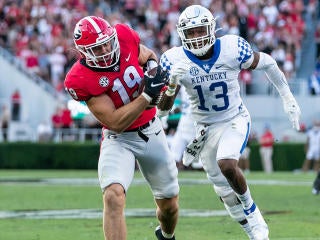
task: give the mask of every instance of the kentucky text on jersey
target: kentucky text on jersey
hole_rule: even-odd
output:
[[[226,72],[216,72],[216,73],[194,77],[191,78],[192,84],[198,84],[204,82],[215,80],[222,80],[227,79],[227,75]]]

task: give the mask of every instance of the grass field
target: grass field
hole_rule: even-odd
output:
[[[0,170],[0,240],[103,240],[101,214],[102,206],[100,190],[97,181],[97,171],[59,171],[27,170],[23,171],[9,170]],[[311,195],[311,187],[315,174],[294,174],[290,172],[279,172],[268,175],[260,172],[251,172],[247,177],[253,197],[263,213],[270,229],[270,240],[303,240],[320,239],[320,196]],[[180,196],[180,217],[176,232],[176,239],[181,240],[236,240],[247,239],[240,227],[226,213],[223,206],[214,193],[203,172],[193,171],[181,171],[179,175],[181,189]],[[154,212],[155,207],[151,192],[137,171],[134,182],[129,190],[126,209],[128,230],[128,240],[148,240],[155,239],[153,231],[157,224]]]

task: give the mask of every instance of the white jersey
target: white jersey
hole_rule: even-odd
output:
[[[180,107],[181,111],[181,116],[178,124],[177,129],[171,143],[171,150],[174,157],[176,161],[177,162],[181,161],[183,152],[188,144],[194,139],[196,135],[196,131],[195,127],[194,120],[191,114],[191,110],[189,102],[188,96],[184,87],[185,86],[181,86],[179,93],[179,97],[181,101]]]
[[[309,160],[313,159],[319,161],[320,159],[320,131],[319,127],[313,127],[307,132],[308,140],[308,148],[306,156],[307,159]]]
[[[240,96],[240,88],[238,80],[238,75],[242,68],[242,64],[253,56],[253,52],[251,47],[247,41],[240,37],[235,35],[226,35],[217,39],[214,45],[214,52],[211,58],[207,60],[200,60],[181,46],[172,48],[168,50],[161,56],[160,63],[164,69],[170,72],[172,65],[177,64],[183,61],[188,68],[185,75],[180,78],[179,84],[185,86],[190,102],[193,116],[196,122],[201,123],[210,124],[230,120],[240,113],[245,111],[245,107]]]
[[[179,93],[179,97],[181,101],[180,107],[182,115],[189,115],[191,112],[191,108],[189,100],[189,97],[184,86],[181,86]]]
[[[179,97],[181,102],[179,106],[181,111],[181,116],[177,127],[177,131],[181,132],[185,137],[187,139],[188,139],[192,140],[195,136],[195,122],[193,117],[191,114],[191,106],[189,101],[189,97],[186,92],[185,86],[181,86],[179,93]]]

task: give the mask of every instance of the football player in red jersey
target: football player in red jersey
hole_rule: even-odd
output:
[[[156,116],[156,108],[154,107],[165,84],[166,73],[162,71],[157,62],[157,56],[152,50],[141,44],[138,33],[126,25],[118,24],[113,27],[104,19],[92,15],[81,19],[76,25],[74,31],[74,43],[82,58],[75,63],[67,74],[65,81],[65,88],[76,101],[85,101],[89,109],[103,126],[102,137],[98,167],[99,182],[102,190],[104,207],[103,216],[103,226],[105,239],[112,240],[125,240],[127,233],[124,213],[126,194],[128,189],[133,180],[136,160],[138,161],[139,167],[151,189],[157,206],[156,214],[160,224],[156,229],[155,233],[158,239],[175,239],[174,232],[178,217],[178,199],[179,187],[177,177],[177,170],[175,162],[170,153],[161,122]],[[157,72],[154,76],[144,75],[143,67],[147,71],[156,68]]]

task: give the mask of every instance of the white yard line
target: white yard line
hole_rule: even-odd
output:
[[[11,218],[36,219],[95,219],[102,218],[102,209],[67,209],[65,210],[49,210],[27,211],[0,211],[0,219]],[[201,217],[222,216],[226,216],[229,214],[224,210],[216,210],[194,209],[180,209],[179,214],[182,217]],[[126,209],[124,214],[128,217],[155,217],[155,209]]]
[[[71,186],[82,185],[96,186],[99,185],[98,179],[94,178],[54,178],[32,179],[26,179],[0,178],[0,185],[5,184],[21,184],[44,185],[67,185]],[[263,179],[261,180],[247,180],[248,184],[253,185],[272,185],[293,186],[311,186],[313,182],[309,181],[295,181],[277,180]],[[183,185],[195,185],[210,184],[209,180],[205,179],[200,179],[180,178],[179,183]],[[143,185],[147,182],[142,178],[137,178],[133,180],[133,185]]]

